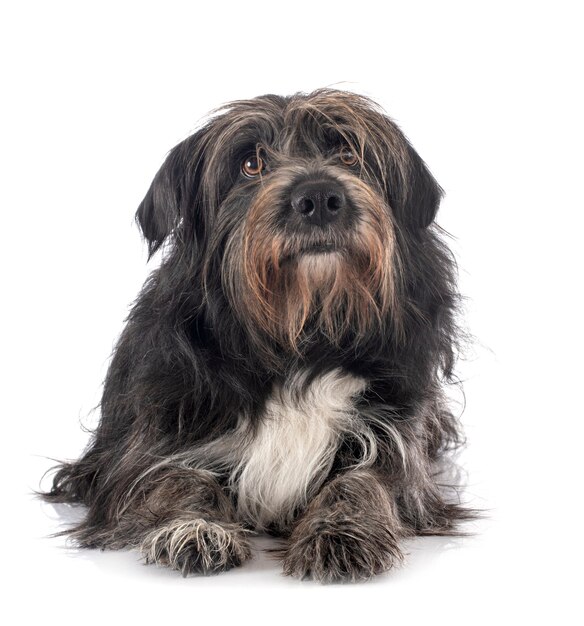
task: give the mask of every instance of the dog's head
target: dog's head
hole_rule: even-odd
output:
[[[427,168],[395,124],[370,99],[351,93],[329,89],[286,97],[270,95],[232,103],[217,111],[206,125],[171,151],[136,214],[152,255],[172,235],[172,249],[189,261],[194,279],[199,280],[209,300],[219,292],[251,335],[265,335],[294,350],[311,333],[318,332],[337,342],[349,334],[360,336],[372,332],[389,313],[397,324],[400,307],[400,242],[429,227],[436,213],[442,192]]]

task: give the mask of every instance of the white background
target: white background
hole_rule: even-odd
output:
[[[582,550],[582,278],[583,174],[582,23],[575,2],[340,2],[69,2],[3,2],[1,22],[2,266],[2,508],[3,614],[13,623],[68,624],[126,623],[399,624],[582,623]],[[87,440],[79,422],[92,427],[107,360],[130,304],[150,270],[132,215],[167,151],[193,130],[205,112],[226,101],[270,92],[286,94],[332,84],[374,96],[403,128],[447,192],[438,221],[455,236],[468,325],[478,340],[460,369],[468,403],[463,418],[470,444],[461,459],[468,473],[467,500],[489,512],[472,538],[417,540],[408,545],[408,565],[366,584],[326,586],[283,578],[278,563],[260,555],[245,567],[218,577],[183,579],[175,573],[142,565],[134,553],[77,552],[46,536],[63,526],[57,512],[28,495],[51,462],[43,457],[76,458]]]

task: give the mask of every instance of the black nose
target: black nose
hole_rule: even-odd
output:
[[[338,183],[331,181],[310,181],[299,184],[293,191],[291,197],[292,208],[308,223],[323,226],[336,220],[343,211],[346,203],[344,194]]]

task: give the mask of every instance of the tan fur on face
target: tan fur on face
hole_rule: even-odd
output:
[[[334,230],[309,235],[287,234],[276,222],[277,212],[282,203],[282,198],[298,174],[306,173],[306,167],[298,165],[280,168],[276,176],[264,179],[260,190],[236,236],[230,240],[223,269],[223,278],[234,305],[241,307],[251,331],[267,333],[295,351],[309,319],[334,342],[339,342],[348,331],[364,334],[373,329],[391,310],[397,324],[399,320],[398,299],[396,295],[399,264],[396,251],[394,226],[390,210],[376,191],[362,180],[338,167],[328,166],[325,172],[338,180],[358,212],[356,227],[343,234]],[[315,254],[302,252],[303,245],[320,237],[324,241],[333,242],[338,246],[334,251]]]
[[[324,333],[331,342],[339,344],[349,333],[354,340],[374,334],[391,313],[391,328],[396,338],[402,333],[399,291],[400,261],[398,257],[394,218],[383,192],[392,173],[395,179],[392,202],[401,203],[408,192],[411,166],[407,142],[395,124],[369,99],[355,94],[327,89],[290,98],[284,109],[267,96],[259,109],[251,101],[235,102],[217,112],[222,115],[214,122],[213,140],[207,147],[202,189],[210,206],[216,204],[215,176],[231,147],[245,130],[257,123],[272,128],[271,139],[256,142],[255,150],[264,154],[270,167],[259,179],[246,182],[245,192],[258,188],[246,215],[234,226],[227,241],[221,266],[222,283],[231,307],[260,348],[267,337],[293,352],[301,352],[301,344],[310,337],[308,331]],[[305,248],[319,236],[319,228],[312,235],[295,232],[283,216],[290,202],[289,195],[296,181],[314,176],[336,180],[342,187],[357,215],[356,224],[345,232],[332,228],[321,231],[322,243],[336,243],[335,254],[320,254],[313,259],[307,257]],[[352,168],[339,165],[338,159],[321,153],[323,134],[330,133],[357,154],[358,164]],[[214,271],[207,262],[205,276]]]

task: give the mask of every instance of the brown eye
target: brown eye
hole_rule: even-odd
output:
[[[348,166],[352,166],[356,164],[358,159],[356,154],[352,150],[348,148],[344,148],[340,153],[340,158],[343,163]]]
[[[261,157],[254,153],[254,154],[249,155],[243,160],[242,165],[242,172],[246,177],[253,178],[257,176],[265,169],[265,165]]]

